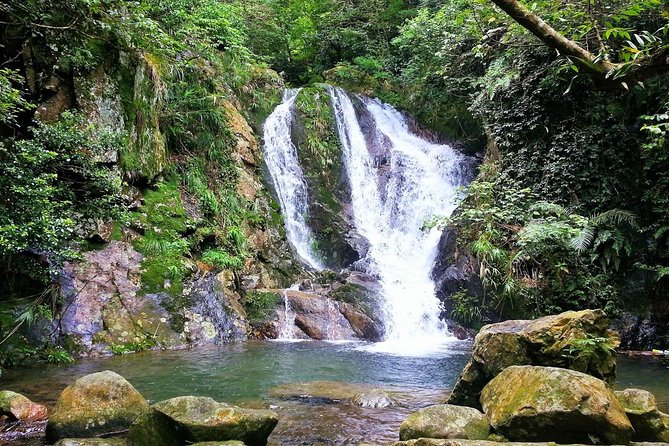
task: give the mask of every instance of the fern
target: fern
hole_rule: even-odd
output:
[[[609,224],[618,225],[623,223],[628,225],[634,229],[638,229],[637,216],[631,212],[619,209],[612,209],[591,217],[591,222],[596,226]]]

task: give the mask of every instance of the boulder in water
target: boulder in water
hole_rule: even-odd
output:
[[[602,310],[584,310],[582,311],[569,311],[558,315],[548,316],[534,320],[512,320],[484,326],[476,337],[471,359],[462,372],[448,400],[448,404],[465,405],[480,409],[479,396],[481,391],[488,382],[507,367],[514,365],[529,365],[559,367],[576,370],[610,382],[615,378],[615,352],[612,347],[617,346],[618,340],[608,328],[608,319]]]
[[[641,442],[664,442],[669,443],[669,415],[660,412],[657,407],[655,397],[648,391],[637,389],[627,389],[615,393],[624,408],[627,415],[634,429],[633,440]]]
[[[130,446],[152,446],[158,444],[162,446],[179,446],[185,443],[238,440],[250,446],[265,445],[268,437],[278,422],[277,413],[267,410],[245,409],[217,402],[209,397],[182,396],[157,403],[131,426],[128,438]]]
[[[44,406],[33,402],[25,396],[15,392],[4,390],[6,391],[0,391],[0,415],[7,415],[17,420],[30,422],[46,420],[47,416],[47,408]]]
[[[143,413],[149,410],[149,405],[142,395],[127,381],[121,376],[111,371],[104,371],[84,376],[77,380],[62,392],[48,421],[46,429],[47,440],[54,442],[59,439],[68,438],[85,438],[111,434],[127,430],[134,420]]]
[[[435,405],[418,410],[411,414],[402,424],[400,428],[400,440],[418,439],[423,437],[432,438],[455,439],[486,440],[490,433],[490,427],[484,414],[476,409],[464,406],[444,405]]]
[[[380,389],[372,389],[372,390],[360,393],[351,398],[353,403],[361,407],[366,407],[383,408],[398,405],[397,401],[386,392]]]
[[[555,367],[511,366],[504,370],[486,385],[481,394],[481,403],[490,424],[495,431],[512,441],[554,441],[558,443],[606,444],[628,444],[632,438],[633,429],[623,407],[611,389],[601,380],[580,372]]]

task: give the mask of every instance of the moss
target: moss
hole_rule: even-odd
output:
[[[133,246],[145,256],[141,265],[142,271],[141,280],[143,293],[164,293],[173,298],[180,296],[183,290],[183,280],[189,274],[185,264],[185,256],[189,250],[189,244],[184,235],[192,225],[182,202],[178,184],[172,180],[171,182],[161,182],[155,190],[150,190],[145,193],[145,204],[135,215],[138,225],[146,229],[144,235],[133,242]]]
[[[267,318],[271,311],[277,308],[280,297],[279,293],[268,291],[259,291],[251,290],[246,292],[243,301],[243,305],[246,312],[248,320],[251,322],[258,322]]]
[[[307,222],[314,234],[314,249],[328,266],[337,267],[347,266],[358,257],[342,236],[348,230],[342,214],[343,204],[348,199],[341,157],[341,150],[336,129],[335,119],[329,96],[324,85],[317,86],[302,89],[297,97],[295,105],[297,119],[293,130],[294,138],[301,164],[305,173],[311,199]]]
[[[357,309],[373,319],[375,318],[374,306],[375,304],[375,296],[371,291],[359,285],[347,283],[332,291],[329,296],[330,297],[335,300],[351,304]]]
[[[142,177],[150,180],[156,177],[166,165],[167,155],[165,140],[160,130],[160,119],[165,88],[162,78],[160,61],[155,57],[149,54],[144,54],[135,60],[125,62],[120,68],[121,80],[119,89],[130,136],[128,143],[120,152],[121,166],[130,177]]]

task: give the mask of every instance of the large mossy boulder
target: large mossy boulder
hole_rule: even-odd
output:
[[[156,404],[130,427],[128,438],[130,446],[180,446],[187,443],[238,440],[250,446],[265,445],[268,437],[278,422],[277,413],[267,410],[245,409],[217,402],[209,397],[183,396],[160,402]]]
[[[450,405],[435,405],[418,410],[412,414],[400,425],[400,440],[418,439],[424,437],[430,438],[484,440],[490,435],[490,427],[484,414],[474,408]]]
[[[47,416],[47,408],[44,406],[33,402],[26,397],[18,393],[6,390],[4,391],[0,391],[0,415],[5,415],[17,420],[30,422],[46,420]]]
[[[111,434],[127,430],[137,417],[149,410],[149,405],[142,395],[127,381],[123,377],[112,371],[104,371],[81,377],[62,392],[48,421],[46,429],[47,439],[52,442],[65,438],[85,438]]]
[[[602,310],[584,310],[567,312],[534,320],[512,320],[484,326],[476,337],[471,359],[462,372],[448,400],[448,404],[463,405],[480,408],[479,400],[480,392],[487,383],[504,369],[513,365],[527,365],[559,367],[580,371],[611,383],[615,377],[615,352],[612,348],[617,347],[618,339],[608,328],[610,322]]]
[[[663,413],[658,410],[655,398],[650,392],[638,389],[626,389],[615,393],[624,408],[627,415],[635,431],[633,438],[634,441],[645,442],[662,442],[669,443],[669,415]]]
[[[605,382],[584,373],[555,367],[511,366],[503,371],[487,384],[481,394],[481,403],[490,424],[495,431],[512,441],[553,441],[559,443],[603,444],[627,444],[631,441],[633,429],[623,407],[614,393]]]

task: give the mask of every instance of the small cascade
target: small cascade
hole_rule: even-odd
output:
[[[305,264],[316,270],[323,270],[323,265],[312,250],[313,236],[305,220],[308,210],[308,201],[307,184],[300,165],[296,149],[291,138],[291,125],[293,117],[293,110],[299,89],[289,89],[284,92],[283,101],[267,119],[263,127],[264,147],[264,158],[282,210],[287,236],[299,256]]]
[[[439,317],[442,308],[436,296],[431,273],[437,253],[440,231],[436,229],[424,230],[425,223],[437,216],[449,216],[456,207],[460,186],[466,184],[466,158],[448,146],[429,142],[411,132],[406,118],[391,106],[368,98],[356,97],[371,124],[367,124],[364,133],[351,97],[342,89],[331,87],[330,91],[340,140],[345,168],[351,188],[353,214],[357,231],[368,240],[370,246],[365,263],[367,272],[379,278],[381,285],[383,316],[386,327],[385,342],[374,347],[379,350],[412,353],[417,353],[419,349],[434,349],[452,340]]]
[[[284,307],[283,322],[280,328],[279,334],[277,339],[282,340],[291,340],[295,339],[294,333],[295,319],[295,313],[291,309],[291,308],[288,296],[288,290],[293,289],[298,289],[295,285],[289,289],[283,290],[282,294],[284,298]]]

